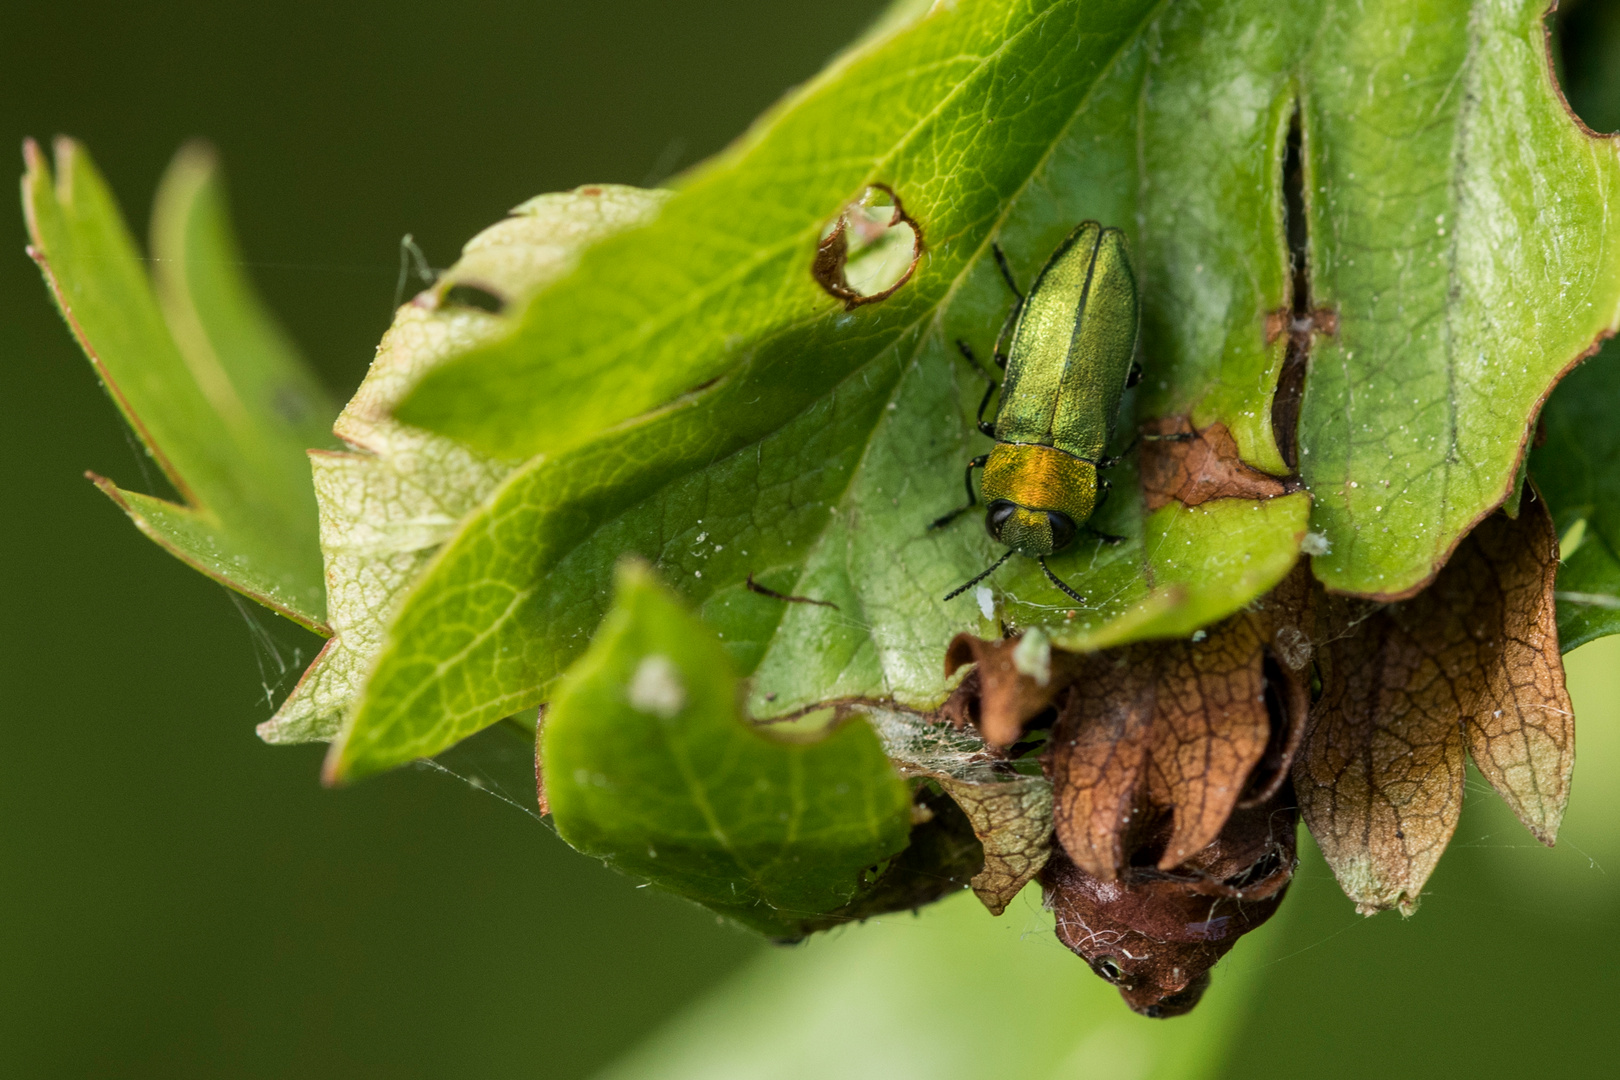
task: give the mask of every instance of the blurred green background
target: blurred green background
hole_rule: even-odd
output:
[[[1131,1018],[1078,962],[1059,954],[1028,894],[998,923],[962,907],[849,931],[796,951],[767,950],[700,911],[619,878],[570,852],[533,818],[449,776],[413,769],[334,793],[317,785],[318,750],[265,748],[251,732],[312,653],[316,639],[237,603],[141,538],[81,476],[86,467],[161,494],[45,296],[15,210],[0,215],[0,462],[13,523],[4,533],[4,632],[0,669],[0,1075],[24,1077],[584,1077],[604,1066],[744,964],[743,980],[661,1033],[625,1070],[641,1077],[657,1064],[684,1076],[909,1076],[965,1038],[987,1055],[978,1075],[1000,1075],[998,1045],[1046,1040],[1062,1075],[1144,1076],[1175,1027]],[[876,13],[875,0],[427,4],[13,3],[0,38],[0,142],[64,132],[84,139],[140,232],[160,170],[182,140],[201,134],[220,146],[251,273],[335,393],[348,396],[390,317],[400,235],[411,231],[436,266],[449,265],[463,241],[529,195],[592,181],[653,182],[719,148],[788,85],[811,74]],[[1199,1051],[1212,1074],[1233,1076],[1610,1076],[1620,987],[1620,644],[1611,638],[1572,656],[1572,684],[1582,726],[1575,795],[1559,849],[1541,850],[1476,779],[1462,825],[1414,920],[1357,918],[1311,850],[1282,917],[1220,969],[1212,996],[1229,1034]],[[1594,128],[1620,128],[1620,8],[1592,0],[1572,7],[1568,78],[1572,99]],[[858,1069],[814,1064],[864,1017],[892,1024],[893,1046]],[[927,957],[934,996],[910,996],[906,979]],[[484,744],[521,777],[523,746]],[[746,1011],[752,1042],[725,1026]]]

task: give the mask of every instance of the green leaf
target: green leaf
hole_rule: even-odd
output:
[[[183,506],[119,488],[104,478],[91,477],[155,541],[200,571],[305,626],[324,632],[324,593],[316,511],[305,448],[333,444],[329,426],[336,408],[251,289],[233,240],[212,151],[194,144],[182,150],[162,180],[153,215],[154,290],[109,190],[82,148],[66,138],[56,143],[56,179],[35,144],[26,143],[23,200],[34,255],[70,328],[85,349],[106,389],[182,499]]]
[[[659,227],[609,245],[532,309],[512,338],[448,365],[404,406],[406,418],[512,457],[557,449],[720,376],[738,377],[788,339],[798,348],[875,350],[922,311],[942,303],[981,315],[959,328],[982,340],[1001,301],[960,276],[992,228],[1026,275],[1082,214],[1132,227],[1142,281],[1146,356],[1171,378],[1149,379],[1148,415],[1190,413],[1199,426],[1224,421],[1251,465],[1287,471],[1271,430],[1270,398],[1290,335],[1267,331],[1266,314],[1290,310],[1292,286],[1283,223],[1282,165],[1291,114],[1301,109],[1310,296],[1299,307],[1335,311],[1338,332],[1317,334],[1300,427],[1301,473],[1316,501],[1313,525],[1329,543],[1315,570],[1334,589],[1376,596],[1405,595],[1428,581],[1462,534],[1509,493],[1531,417],[1561,371],[1620,317],[1620,259],[1610,212],[1619,177],[1612,143],[1592,138],[1568,116],[1550,76],[1543,39],[1543,0],[1361,4],[1330,0],[1279,6],[1252,0],[1211,0],[1150,9],[1143,5],[961,3],[837,64],[690,181]],[[804,273],[819,228],[842,202],[876,179],[895,187],[930,239],[930,263],[884,313],[836,316]],[[827,364],[824,386],[848,376],[844,364]],[[1072,36],[1075,50],[1047,51]]]
[[[1531,473],[1548,504],[1563,542],[1557,586],[1559,646],[1566,652],[1598,637],[1620,632],[1620,426],[1615,423],[1616,408],[1620,408],[1620,349],[1611,342],[1569,375],[1552,395],[1543,417],[1545,440],[1531,455]]]
[[[520,304],[537,289],[567,273],[582,250],[602,238],[653,219],[668,193],[602,184],[530,199],[465,245],[461,258],[426,291],[400,307],[359,390],[337,419],[335,430],[349,449],[312,454],[315,493],[320,505],[332,638],[272,719],[259,726],[260,737],[277,744],[333,739],[380,646],[384,629],[400,598],[456,527],[506,476],[512,465],[470,450],[452,440],[398,423],[389,415],[400,397],[433,366],[500,333],[508,317],[488,308]]]
[[[1274,401],[1291,342],[1314,349],[1299,407],[1300,477],[1309,496],[1315,573],[1336,590],[1392,597],[1425,583],[1460,536],[1513,489],[1529,419],[1559,373],[1620,314],[1620,246],[1606,242],[1614,153],[1576,127],[1549,80],[1536,4],[1275,5],[1229,0],[1178,5],[966,2],[927,16],[846,56],[688,182],[655,222],[595,247],[571,276],[538,293],[509,337],[443,365],[403,404],[401,415],[500,455],[538,453],[467,521],[401,607],[330,774],[361,775],[436,749],[541,700],[601,616],[612,560],[627,550],[650,558],[723,634],[761,716],[855,696],[927,710],[946,694],[937,657],[953,632],[1043,625],[1058,646],[1084,648],[1186,633],[1233,611],[1276,583],[1298,552],[1306,495],[1167,508],[1142,521],[1127,471],[1096,525],[1130,540],[1114,549],[1084,540],[1052,567],[1088,599],[1075,606],[1021,558],[992,577],[987,598],[938,599],[1000,554],[967,520],[932,536],[921,525],[958,501],[961,464],[985,445],[970,423],[984,375],[953,354],[959,336],[987,355],[1010,301],[987,253],[997,240],[1024,281],[1080,218],[1126,224],[1141,274],[1145,379],[1133,415],[1226,428],[1245,464],[1277,474],[1288,470],[1273,422],[1293,406]],[[849,311],[810,274],[822,229],[871,181],[891,187],[921,230],[927,251],[913,278],[886,300]],[[1298,216],[1308,295],[1294,296],[1285,165],[1295,120],[1303,165]],[[834,606],[789,605],[748,591],[747,578]]]
[[[656,581],[649,568],[632,561],[619,570],[616,603],[586,652],[571,668],[545,718],[542,734],[546,797],[559,834],[573,846],[775,937],[799,937],[802,921],[844,907],[860,890],[863,872],[905,849],[910,829],[910,789],[893,769],[872,729],[857,719],[815,739],[774,736],[749,727],[739,713],[739,683],[719,639]]]
[[[795,948],[770,950],[598,1076],[600,1080],[711,1080],[718,1077],[782,1080],[1003,1080],[1068,1080],[1075,1077],[1131,1077],[1140,1080],[1192,1080],[1253,1070],[1255,1046],[1238,1044],[1242,1026],[1280,942],[1289,909],[1243,942],[1216,971],[1214,984],[1196,1012],[1169,1022],[1145,1019],[1122,1008],[1116,991],[1052,940],[1052,915],[1039,909],[1039,893],[1032,887],[1001,920],[992,918],[966,896],[942,902],[919,914],[869,924]]]
[[[891,157],[909,162],[922,200],[944,214],[925,226],[930,262],[890,300],[843,316],[801,318],[713,388],[517,471],[463,526],[404,602],[328,774],[361,776],[443,748],[505,715],[541,702],[603,614],[611,566],[626,550],[653,559],[718,629],[740,671],[751,674],[754,715],[775,716],[833,698],[862,697],[933,709],[949,691],[941,669],[944,643],[960,629],[992,633],[1001,621],[1048,624],[1056,644],[1088,648],[1142,637],[1183,635],[1259,596],[1288,571],[1305,528],[1305,496],[1166,508],[1144,520],[1134,498],[1116,498],[1098,523],[1131,539],[1115,548],[1087,540],[1052,565],[1094,599],[1083,611],[1051,586],[1033,563],[1009,565],[992,582],[1000,609],[985,613],[974,595],[942,605],[942,595],[996,558],[997,547],[967,521],[944,533],[927,533],[926,523],[960,499],[961,465],[974,451],[969,418],[983,383],[956,355],[938,305],[952,293],[973,294],[982,306],[962,320],[987,346],[1007,305],[1003,284],[982,255],[1008,202],[1041,215],[1044,243],[1056,244],[1086,207],[1053,206],[1045,171],[1067,128],[1091,122],[1089,88],[1141,50],[1122,48],[1151,12],[1140,4],[1094,30],[1066,5],[1037,12],[923,20],[920,43],[901,35],[876,46],[883,64],[911,73],[944,102],[897,138]],[[822,116],[828,107],[813,93],[753,140],[759,145],[673,199],[656,222],[593,248],[570,278],[532,303],[527,320],[556,301],[557,289],[589,278],[604,252],[663,236],[700,255],[715,244],[674,211],[693,202],[782,206],[784,177],[770,163],[799,133],[798,107]],[[800,289],[810,310],[827,307],[808,275],[819,210],[800,262],[780,267],[779,289]],[[849,74],[821,83],[818,94],[858,104],[869,88]],[[747,588],[749,579],[838,605],[788,605]],[[1034,88],[1051,84],[1068,110],[1013,108]],[[1009,118],[1002,128],[967,121],[983,110]],[[661,368],[638,358],[634,377],[656,378]],[[679,369],[698,348],[657,361]],[[1115,481],[1123,492],[1136,487],[1128,469]],[[969,171],[963,164],[986,154],[988,165]],[[1118,207],[1089,206],[1110,221]],[[801,308],[761,307],[762,316]]]

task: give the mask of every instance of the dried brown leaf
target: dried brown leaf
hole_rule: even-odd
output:
[[[1500,604],[1500,638],[1482,643],[1481,652],[1500,653],[1475,704],[1467,715],[1464,731],[1469,753],[1479,770],[1540,843],[1553,845],[1569,795],[1574,756],[1574,719],[1565,683],[1555,619],[1554,583],[1558,564],[1558,538],[1544,499],[1526,497],[1517,521],[1498,514],[1481,524],[1436,583],[1445,601],[1455,609],[1471,601],[1492,616]]]
[[[1003,752],[989,746],[967,725],[938,717],[868,707],[863,712],[879,735],[890,758],[905,776],[931,778],[965,815],[982,853],[982,865],[975,865],[970,885],[992,914],[999,915],[1044,864],[1051,848],[1052,818],[1051,784],[1044,777],[1023,775]]]
[[[1211,628],[1205,641],[1180,643],[1159,649],[1159,687],[1150,741],[1148,778],[1151,802],[1173,808],[1174,828],[1159,863],[1160,869],[1173,869],[1216,838],[1241,796],[1251,770],[1260,762],[1270,738],[1270,724],[1265,701],[1260,618],[1243,612]]]
[[[1085,656],[1056,649],[1051,650],[1046,682],[1020,670],[1015,659],[1019,638],[989,641],[965,633],[956,635],[947,649],[945,667],[947,678],[965,664],[975,663],[977,698],[976,707],[966,695],[954,706],[948,701],[945,711],[972,717],[984,738],[991,746],[1006,747],[1018,741],[1028,721],[1047,708],[1061,691],[1067,687],[1084,664]]]
[[[1456,827],[1462,804],[1465,744],[1486,776],[1538,838],[1551,844],[1568,796],[1574,732],[1553,619],[1552,581],[1556,570],[1556,539],[1544,502],[1530,493],[1517,520],[1494,514],[1465,539],[1431,587],[1410,600],[1381,607],[1333,596],[1323,604],[1322,697],[1313,710],[1304,750],[1294,769],[1304,817],[1347,894],[1365,914],[1395,906],[1408,915]]]
[[[1124,839],[1135,817],[1153,718],[1156,686],[1151,649],[1139,646],[1093,656],[1061,708],[1048,745],[1048,766],[1055,786],[1054,823],[1056,836],[1072,862],[1100,881],[1113,881],[1125,863]]]
[[[1175,500],[1192,507],[1218,498],[1270,499],[1297,489],[1297,485],[1260,471],[1242,461],[1236,442],[1225,425],[1219,421],[1199,431],[1186,418],[1170,417],[1153,420],[1142,426],[1141,483],[1147,509],[1152,512]]]
[[[1172,822],[1153,861],[1163,870],[1175,869],[1216,838],[1237,806],[1264,803],[1285,781],[1303,729],[1308,705],[1309,637],[1304,631],[1312,597],[1307,570],[1301,567],[1257,606],[1214,626],[1196,640],[1138,645],[1090,657],[1076,672],[1075,685],[1064,700],[1049,745],[1047,764],[1055,785],[1055,832],[1073,862],[1099,880],[1112,881],[1125,864],[1126,848],[1137,846],[1132,833],[1155,827],[1166,813]]]
[[[965,813],[983,848],[983,869],[971,879],[972,890],[990,912],[998,917],[1028,882],[1043,868],[1051,852],[1052,820],[1052,787],[1040,777],[1024,777],[1003,782],[979,783],[940,777],[937,782]]]
[[[1396,906],[1408,915],[1417,905],[1419,893],[1455,829],[1462,804],[1464,764],[1457,685],[1474,662],[1472,643],[1462,626],[1426,626],[1410,617],[1431,606],[1424,598],[1382,609],[1361,601],[1334,596],[1323,603],[1326,640],[1319,651],[1323,694],[1312,711],[1303,749],[1293,770],[1303,816],[1345,892],[1365,914]]]

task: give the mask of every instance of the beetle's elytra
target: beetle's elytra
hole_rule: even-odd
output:
[[[1113,436],[1123,392],[1141,376],[1134,357],[1138,324],[1136,287],[1121,230],[1088,221],[1076,228],[1046,261],[1026,296],[1019,289],[998,246],[993,249],[1002,272],[1017,301],[996,343],[995,362],[1005,371],[995,423],[983,419],[997,385],[992,381],[978,409],[978,428],[997,442],[989,454],[972,459],[965,473],[968,504],[932,522],[931,528],[942,527],[977,503],[972,476],[974,468],[983,468],[980,490],[987,505],[986,526],[992,537],[1009,549],[992,566],[944,598],[951,599],[981,581],[1016,552],[1037,559],[1051,582],[1077,602],[1085,600],[1051,571],[1044,558],[1068,546],[1106,497],[1110,485],[1098,473],[1116,463],[1104,453]],[[966,342],[957,342],[965,357],[979,366]],[[1010,332],[1010,350],[1001,349]]]

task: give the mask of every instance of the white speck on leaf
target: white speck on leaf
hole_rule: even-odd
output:
[[[980,586],[975,589],[974,597],[984,618],[989,619],[994,617],[993,595],[989,587]]]
[[[629,703],[638,711],[669,720],[679,713],[686,703],[686,691],[677,668],[669,658],[660,654],[653,654],[644,658],[637,667],[629,687]]]

